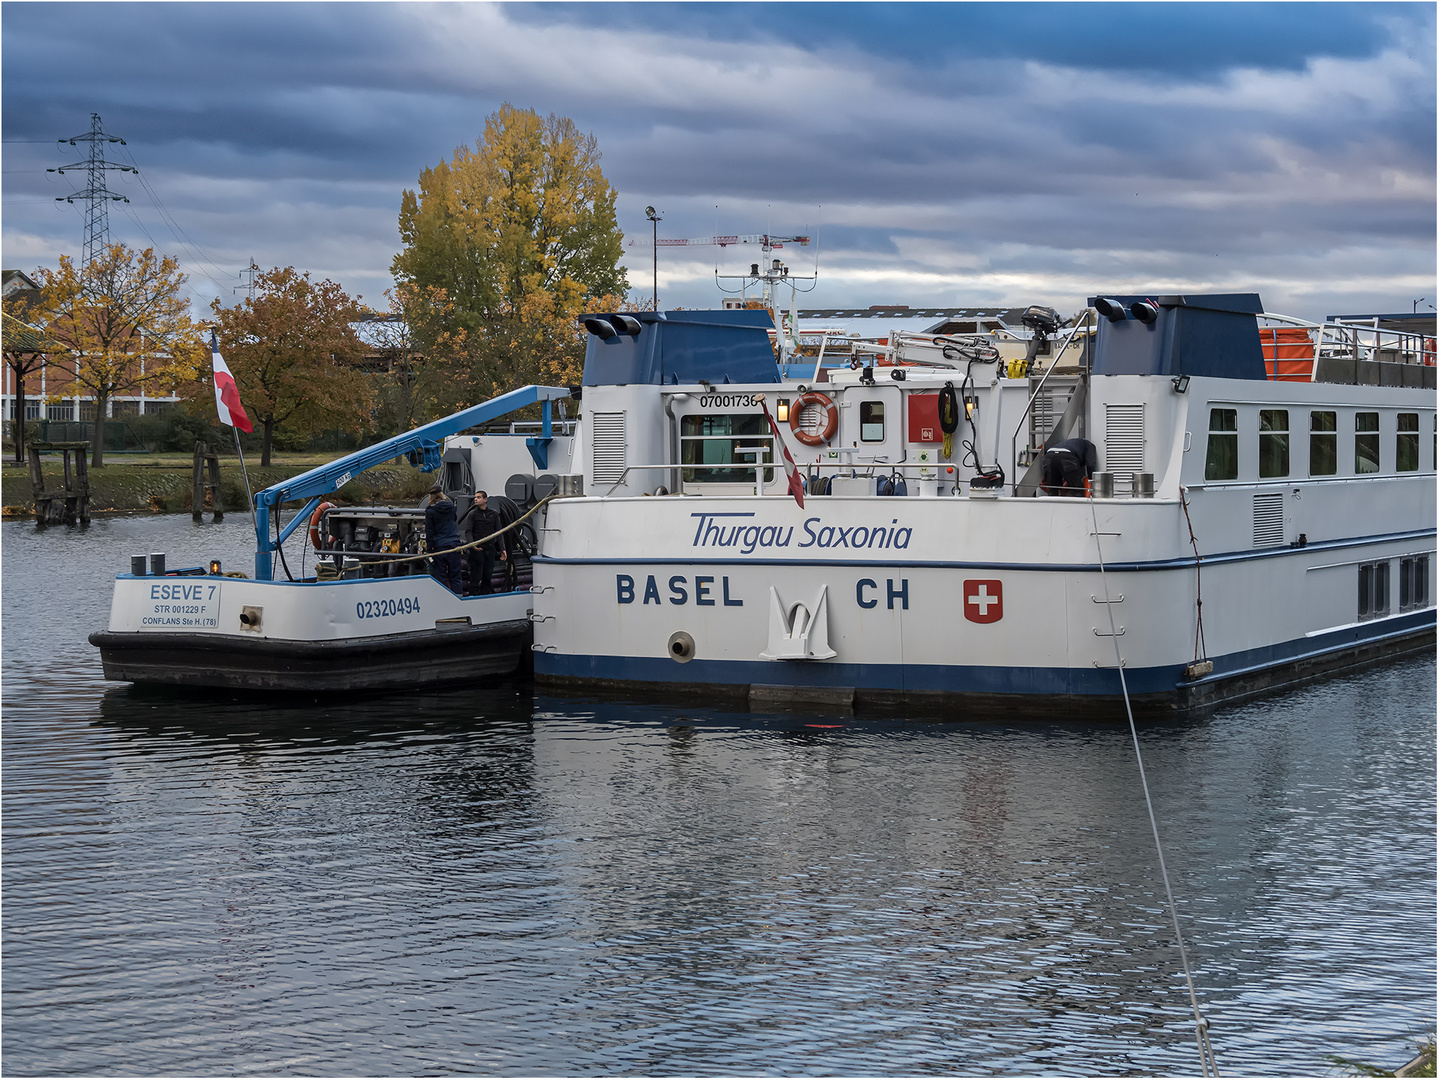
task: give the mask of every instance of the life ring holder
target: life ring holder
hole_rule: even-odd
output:
[[[807,391],[799,396],[789,411],[789,423],[792,433],[798,441],[810,446],[821,446],[827,444],[837,432],[839,420],[838,409],[833,400],[827,395],[818,391]],[[804,431],[800,424],[801,415],[806,407],[816,405],[826,409],[826,419],[822,432],[817,434]]]
[[[336,504],[327,501],[321,503],[317,506],[310,519],[309,534],[312,547],[317,551],[323,550],[319,529],[321,518],[327,510],[336,508]]]

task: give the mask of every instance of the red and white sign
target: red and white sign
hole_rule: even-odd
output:
[[[966,579],[963,584],[963,605],[965,617],[970,621],[978,623],[991,623],[1001,620],[1003,612],[1002,583],[996,579]]]

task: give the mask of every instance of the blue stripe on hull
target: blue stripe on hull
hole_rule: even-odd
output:
[[[538,651],[535,657],[535,677],[613,683],[743,685],[837,688],[923,694],[942,693],[1022,697],[1115,697],[1122,693],[1117,669],[1051,667],[867,664],[749,660],[721,661],[696,658],[683,665],[664,657],[574,656]],[[1213,658],[1214,673],[1192,683],[1183,678],[1185,663],[1124,670],[1128,692],[1135,697],[1173,696],[1182,688],[1190,690],[1262,673],[1321,662],[1325,657],[1360,647],[1382,647],[1386,641],[1398,642],[1435,629],[1435,609],[1431,608],[1315,636]]]

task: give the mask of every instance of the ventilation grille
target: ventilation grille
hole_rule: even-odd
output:
[[[1256,547],[1282,545],[1284,538],[1284,493],[1265,493],[1253,495],[1253,543]]]
[[[1107,404],[1105,408],[1105,449],[1104,453],[1105,469],[1118,477],[1144,471],[1144,404],[1127,404],[1123,405]]]
[[[625,412],[599,412],[591,414],[590,428],[593,451],[593,481],[597,484],[606,483],[611,484],[618,483],[623,477],[626,466]]]

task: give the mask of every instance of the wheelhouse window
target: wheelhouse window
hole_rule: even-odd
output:
[[[870,400],[860,402],[860,439],[864,442],[884,442],[885,417],[884,402]]]
[[[1259,474],[1261,478],[1284,477],[1289,476],[1289,430],[1287,410],[1270,410],[1260,409],[1259,461]]]
[[[1389,612],[1389,562],[1381,562],[1358,565],[1358,619],[1362,621],[1387,616]]]
[[[1396,452],[1396,471],[1401,472],[1419,470],[1419,414],[1400,412],[1397,417]]]
[[[1312,477],[1337,475],[1337,412],[1324,410],[1310,412],[1310,437],[1309,473]]]
[[[1355,418],[1355,474],[1375,474],[1380,471],[1379,420],[1379,412],[1357,412]]]
[[[1429,555],[1403,557],[1400,567],[1400,611],[1407,611],[1427,607],[1429,602]]]
[[[757,459],[769,464],[774,461],[773,437],[762,413],[745,414],[691,415],[681,416],[681,475],[683,481],[695,483],[755,483]],[[774,479],[774,469],[763,469],[766,484]]]
[[[1238,474],[1237,409],[1211,408],[1205,471],[1205,481],[1237,479]]]

